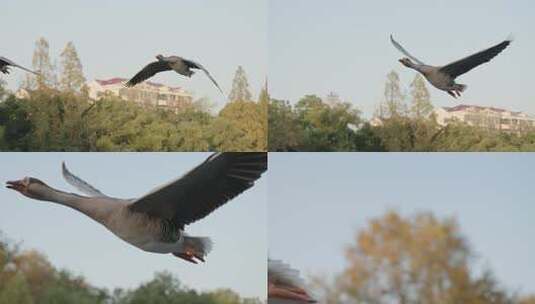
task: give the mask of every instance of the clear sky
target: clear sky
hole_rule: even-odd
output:
[[[388,210],[395,210],[407,217],[421,211],[430,211],[440,218],[456,216],[462,232],[480,259],[475,268],[481,270],[483,265],[490,267],[506,288],[523,293],[535,293],[535,282],[533,278],[535,243],[533,236],[535,229],[535,211],[533,182],[535,178],[535,154],[413,154],[319,153],[270,153],[269,166],[268,220],[269,230],[269,253],[272,258],[283,259],[305,274],[333,274],[343,270],[345,263],[343,248],[352,243],[357,231],[366,227],[369,220],[381,216]]]
[[[533,17],[535,2],[527,0],[485,0],[463,1],[459,0],[369,1],[339,0],[326,1],[312,0],[269,0],[269,29],[268,33],[270,81],[272,97],[296,102],[306,94],[316,94],[322,97],[335,90],[344,100],[354,103],[368,117],[372,114],[378,102],[382,100],[386,75],[392,70],[398,71],[403,85],[406,89],[416,74],[396,61],[403,56],[389,42],[390,33],[415,56],[428,64],[442,65],[488,47],[503,40],[511,33],[517,38],[512,45],[490,63],[460,77],[458,82],[468,84],[468,89],[458,101],[437,89],[429,88],[434,106],[452,106],[459,103],[501,107],[535,114],[535,91],[531,89],[533,78],[533,55],[535,48]]]
[[[172,256],[145,252],[130,245],[115,236],[101,225],[75,210],[51,203],[32,200],[6,188],[0,188],[0,228],[12,241],[23,241],[23,249],[35,249],[45,254],[56,267],[63,267],[85,276],[93,284],[99,287],[134,287],[143,282],[151,279],[156,271],[169,271],[180,279],[185,285],[198,290],[211,290],[219,288],[230,288],[244,296],[265,299],[267,282],[265,274],[267,255],[266,200],[266,178],[261,178],[255,186],[202,220],[187,227],[187,232],[195,236],[210,236],[214,242],[214,249],[208,256],[205,264],[194,265]],[[111,196],[123,198],[138,197],[156,187],[180,176],[204,160],[208,153],[118,154],[74,153],[1,153],[0,158],[3,186],[5,181],[31,176],[38,178],[58,189],[75,192],[61,177],[61,161],[65,160],[72,172],[81,177],[103,192]]]
[[[131,77],[146,64],[154,60],[157,54],[174,54],[198,61],[208,69],[226,92],[230,91],[233,77],[238,65],[242,65],[246,71],[253,95],[257,96],[267,72],[267,47],[266,43],[267,9],[267,0],[250,1],[246,0],[200,0],[196,1],[178,0],[171,1],[159,0],[148,1],[140,0],[52,0],[48,1],[28,0],[3,0],[0,15],[0,24],[3,29],[1,54],[22,65],[31,66],[35,41],[40,37],[45,37],[50,42],[52,58],[58,58],[67,41],[73,41],[81,58],[87,80],[104,79],[118,76],[127,78]],[[208,96],[220,106],[225,102],[220,93],[204,75],[197,74],[190,79],[169,72],[153,77],[153,81],[193,90],[197,97]],[[25,75],[20,71],[14,71],[8,79],[11,88],[16,88]]]

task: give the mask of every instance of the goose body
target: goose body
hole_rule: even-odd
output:
[[[268,304],[293,304],[314,303],[318,302],[313,299],[305,287],[305,281],[299,276],[299,271],[292,268],[287,264],[279,260],[268,259]]]
[[[455,79],[459,76],[467,72],[480,65],[489,61],[509,46],[513,38],[509,38],[489,48],[464,58],[443,66],[432,66],[424,63],[412,55],[391,36],[390,39],[392,44],[407,57],[398,60],[405,66],[415,70],[422,74],[427,80],[432,85],[438,89],[446,92],[454,98],[460,97],[462,92],[466,89],[467,85],[455,83]]]
[[[158,73],[168,71],[174,71],[179,74],[190,78],[194,73],[194,69],[202,70],[222,94],[224,95],[223,91],[215,80],[204,66],[194,61],[177,56],[172,56],[166,57],[162,55],[157,55],[156,57],[157,61],[152,62],[147,65],[126,83],[126,86],[131,87],[150,78]]]
[[[205,161],[182,177],[156,189],[146,195],[136,199],[120,199],[107,196],[83,180],[71,173],[63,163],[62,170],[65,180],[86,196],[55,190],[36,178],[28,177],[21,180],[7,182],[7,187],[33,199],[52,202],[67,206],[81,212],[100,223],[117,236],[128,243],[145,251],[164,254],[169,253],[193,263],[204,260],[212,246],[211,239],[204,237],[191,237],[184,232],[185,226],[201,219],[239,194],[253,186],[255,182],[267,168],[267,153],[219,153],[211,156]]]
[[[9,70],[10,67],[16,67],[28,72],[32,73],[36,75],[40,75],[39,74],[31,70],[19,65],[12,61],[4,57],[0,56],[0,72],[1,72],[7,75],[10,71]]]

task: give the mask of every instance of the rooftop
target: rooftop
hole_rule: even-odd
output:
[[[99,85],[103,86],[107,86],[125,83],[129,80],[125,78],[115,77],[109,79],[101,80],[97,79],[95,80]],[[144,84],[147,85],[157,88],[166,87],[173,91],[182,91],[183,89],[184,88],[178,87],[172,87],[164,85],[164,84],[147,81],[145,81]]]
[[[503,113],[508,112],[512,114],[513,115],[520,115],[525,113],[519,112],[511,111],[504,109],[493,107],[488,107],[473,105],[469,105],[461,104],[453,107],[443,107],[444,110],[448,112],[454,112],[463,111],[471,109],[482,111],[486,110],[494,112]]]

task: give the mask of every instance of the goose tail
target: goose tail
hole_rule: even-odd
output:
[[[198,255],[202,257],[203,257],[207,256],[210,251],[212,250],[213,244],[212,240],[210,238],[206,237],[196,237],[184,236],[184,247],[192,250]]]
[[[456,90],[461,91],[459,92],[463,92],[467,89],[467,85],[463,84],[455,84],[456,88]]]

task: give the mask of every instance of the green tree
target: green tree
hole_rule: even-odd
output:
[[[7,83],[4,79],[0,78],[0,102],[3,102],[7,97],[9,93],[9,92],[7,88]]]
[[[227,104],[220,112],[214,123],[212,131],[213,133],[213,144],[217,151],[266,151],[267,147],[267,136],[263,121],[264,117],[263,110],[258,103],[247,101],[235,101]]]
[[[412,101],[411,108],[411,114],[416,118],[420,119],[426,117],[433,111],[433,107],[430,100],[430,95],[425,82],[424,78],[419,74],[417,74],[414,79],[410,86],[411,88]]]
[[[61,60],[60,62],[61,66],[60,88],[63,90],[68,92],[79,93],[81,92],[82,88],[85,84],[86,80],[83,74],[83,70],[82,65],[73,42],[68,42],[65,47],[60,56]]]
[[[25,87],[32,90],[37,89],[50,88],[55,87],[57,82],[57,78],[55,72],[55,68],[50,58],[49,49],[49,43],[45,38],[41,37],[40,39],[36,41],[35,48],[32,61],[32,66],[35,71],[39,73],[39,76],[28,74],[26,80]]]
[[[309,95],[304,97],[297,103],[296,108],[297,114],[303,127],[303,150],[310,151],[350,151],[354,149],[355,138],[355,132],[349,128],[351,125],[358,126],[361,122],[359,110],[353,108],[351,104],[342,102],[336,103],[332,105],[327,105],[318,97],[314,95]]]
[[[395,71],[391,71],[387,76],[387,81],[385,85],[384,94],[384,101],[380,104],[377,112],[377,116],[382,119],[387,118],[400,116],[404,116],[407,111],[406,106],[403,101],[405,99],[401,90],[399,75]]]
[[[272,99],[269,105],[268,119],[269,123],[268,142],[269,151],[297,151],[301,149],[303,136],[303,127],[297,115],[288,101]]]
[[[239,66],[236,72],[233,80],[232,89],[229,96],[229,100],[234,101],[251,101],[252,97],[251,93],[249,89],[249,85],[245,71],[242,66]]]
[[[34,302],[27,284],[23,276],[19,274],[15,274],[4,283],[0,288],[0,304],[11,304],[15,303],[20,304],[30,304],[34,303]]]

